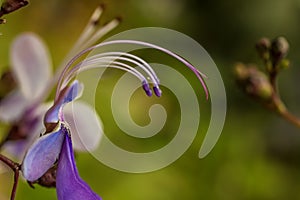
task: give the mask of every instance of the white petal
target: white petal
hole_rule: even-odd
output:
[[[0,120],[6,122],[12,122],[18,120],[18,119],[25,110],[26,106],[27,106],[28,102],[20,91],[19,91],[16,90],[7,95],[0,103]]]
[[[94,109],[87,104],[81,101],[77,101],[72,103],[67,104],[64,108],[64,113],[65,119],[69,124],[71,129],[71,133],[74,149],[78,151],[91,151],[95,150],[98,146],[103,133],[102,124],[100,119]]]
[[[42,40],[37,36],[31,33],[25,33],[16,38],[12,45],[11,54],[11,62],[14,73],[21,89],[25,97],[29,99],[33,99],[40,95],[50,78],[51,73],[50,70],[51,64],[48,52],[46,47]]]

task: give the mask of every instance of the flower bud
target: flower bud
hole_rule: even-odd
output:
[[[287,54],[289,49],[289,44],[287,40],[283,37],[278,37],[272,41],[271,48],[271,53],[273,64],[274,66],[278,65],[283,58],[286,57]]]
[[[6,0],[6,2],[5,0],[1,6],[0,13],[0,17],[4,15],[5,14],[7,14],[19,9],[25,6],[29,3],[27,0]]]
[[[271,47],[271,43],[269,39],[267,38],[261,38],[256,44],[255,46],[257,51],[259,55],[264,61],[269,60],[270,56],[270,53],[269,52]]]
[[[252,96],[264,101],[268,101],[271,100],[272,95],[273,91],[272,87],[266,75],[255,67],[253,66],[247,67],[243,64],[240,63],[235,66],[235,73],[237,80],[238,83],[246,93]]]

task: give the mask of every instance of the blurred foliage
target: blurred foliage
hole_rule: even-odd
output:
[[[89,154],[81,153],[77,155],[78,167],[81,175],[102,198],[107,200],[112,199],[133,200],[137,199],[150,200],[208,199],[233,200],[269,200],[300,199],[300,164],[299,160],[300,152],[300,137],[299,130],[273,114],[265,110],[258,104],[250,100],[236,87],[232,72],[233,65],[237,60],[250,61],[257,59],[254,49],[254,43],[263,36],[273,38],[283,34],[291,44],[289,57],[291,61],[291,68],[281,74],[279,78],[281,82],[280,89],[282,97],[293,112],[300,115],[299,108],[300,91],[295,87],[299,80],[300,68],[296,67],[300,63],[300,59],[297,55],[300,49],[299,29],[300,1],[296,0],[263,0],[244,1],[234,0],[229,1],[215,0],[208,1],[196,0],[102,0],[108,5],[102,23],[116,16],[122,16],[123,22],[112,34],[127,29],[146,26],[156,26],[174,29],[190,36],[200,43],[208,52],[216,63],[223,77],[226,86],[228,99],[228,109],[226,125],[219,141],[213,151],[203,160],[198,159],[198,152],[203,139],[206,127],[201,124],[199,132],[193,144],[181,158],[171,165],[161,170],[145,174],[129,174],[116,171],[101,164]],[[8,23],[0,26],[0,64],[2,73],[9,65],[9,45],[18,34],[25,31],[33,31],[40,35],[48,44],[53,57],[54,66],[57,66],[80,33],[92,11],[99,4],[99,0],[59,0],[45,1],[31,0],[29,6],[6,17]],[[38,187],[33,190],[22,180],[17,193],[17,199],[55,199],[55,190]],[[106,132],[116,139],[122,134],[105,111],[105,105],[100,104],[99,108]],[[12,174],[8,172],[0,175],[0,200],[7,199],[12,183]],[[204,110],[202,120],[209,121],[209,112],[204,112],[210,104],[201,100],[201,106]],[[170,136],[161,138],[163,142],[168,141]],[[204,99],[202,94],[198,99]],[[122,146],[127,143],[121,141]]]

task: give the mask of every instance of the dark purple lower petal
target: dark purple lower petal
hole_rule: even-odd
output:
[[[79,176],[75,163],[74,156],[71,139],[69,135],[65,133],[65,139],[63,143],[62,150],[59,158],[57,172],[56,182],[57,194],[58,200],[101,200],[101,198],[91,190],[91,189]]]

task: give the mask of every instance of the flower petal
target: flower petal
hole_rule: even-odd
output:
[[[8,94],[0,103],[0,120],[6,122],[12,122],[18,120],[21,116],[21,114],[25,111],[26,105],[27,107],[28,102],[20,91],[19,91],[16,90]]]
[[[94,109],[87,104],[82,101],[77,101],[72,103],[65,106],[64,111],[64,116],[66,121],[70,126],[71,131],[72,135],[72,140],[74,145],[74,149],[78,151],[87,151],[85,150],[91,151],[95,150],[98,146],[101,138],[103,134],[102,124],[100,119]]]
[[[71,85],[68,90],[65,94],[63,100],[63,104],[65,104],[74,100],[78,98],[82,95],[83,89],[83,83],[82,85],[79,81],[75,80]]]
[[[37,107],[34,111],[30,116],[26,115],[23,117],[27,118],[25,120],[25,124],[21,123],[19,129],[27,130],[26,139],[24,140],[18,140],[8,141],[3,145],[2,149],[7,153],[15,157],[19,160],[21,160],[24,158],[26,151],[34,141],[38,139],[41,132],[43,132],[44,125],[43,122],[43,117],[45,113],[49,108],[51,104],[47,103],[48,104],[43,104]],[[35,123],[29,122],[33,120],[31,119],[35,119]]]
[[[31,33],[25,33],[16,38],[12,45],[11,54],[11,62],[13,70],[22,92],[26,98],[31,99],[38,97],[46,86],[51,74],[50,70],[51,64],[46,46],[39,37]]]
[[[76,81],[73,82],[71,86],[68,86],[62,90],[58,98],[55,102],[54,104],[47,112],[44,119],[45,124],[50,123],[57,123],[60,119],[60,113],[63,106],[67,103],[68,103],[81,96],[83,89],[83,85],[76,80]]]
[[[75,163],[71,140],[70,136],[67,134],[65,134],[65,138],[59,158],[57,171],[56,178],[56,188],[58,200],[101,200],[101,198],[91,190],[91,189],[79,176]]]
[[[26,154],[22,164],[22,170],[24,178],[29,181],[34,181],[41,177],[56,161],[58,159],[64,139],[64,128],[62,128],[57,131],[56,132],[47,134],[41,137],[37,140],[35,142],[30,148]]]

